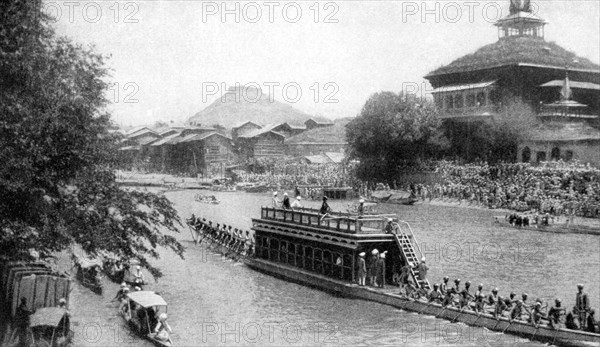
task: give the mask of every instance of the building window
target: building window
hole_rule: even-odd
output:
[[[559,160],[560,158],[560,149],[558,147],[554,147],[551,151],[551,160]]]
[[[441,110],[441,109],[445,108],[442,106],[444,106],[443,102],[444,100],[442,96],[441,95],[437,95],[433,98],[435,99],[436,107]]]
[[[453,96],[451,95],[446,95],[445,97],[445,101],[446,109],[452,109],[454,108],[453,101]]]
[[[207,153],[210,154],[219,154],[220,152],[220,147],[218,146],[209,146],[207,149]]]
[[[546,161],[546,152],[542,151],[538,151],[536,155],[536,162],[542,162]]]
[[[522,162],[526,163],[531,161],[531,151],[529,147],[525,147],[522,151]]]

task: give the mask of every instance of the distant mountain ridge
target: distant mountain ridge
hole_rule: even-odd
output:
[[[311,118],[318,121],[330,121],[329,119],[319,116],[312,116],[297,109],[289,105],[273,99],[271,101],[268,94],[260,89],[252,87],[243,87],[237,88],[233,87],[228,89],[224,95],[219,97],[208,106],[191,117],[186,122],[186,124],[209,126],[216,124],[221,124],[227,128],[231,128],[244,122],[249,121],[262,125],[286,122],[290,124],[301,125],[307,120]]]

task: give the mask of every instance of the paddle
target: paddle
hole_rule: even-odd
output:
[[[196,238],[192,229],[192,227],[189,223],[189,222],[187,223],[192,237],[192,240],[195,242],[197,242]]]
[[[427,308],[431,306],[431,303],[428,302],[423,310],[419,311],[418,314],[422,314],[422,312],[424,312]]]
[[[456,322],[456,321],[461,314],[468,308],[471,306],[469,306],[472,301],[473,300],[467,300],[467,302],[465,306],[460,310],[459,314],[457,314],[457,315],[452,322],[452,323]]]

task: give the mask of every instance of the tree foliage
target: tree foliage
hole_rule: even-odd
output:
[[[137,258],[157,275],[159,270],[149,266],[147,257],[158,257],[157,246],[164,246],[183,256],[183,247],[168,232],[176,232],[179,221],[176,211],[165,197],[150,193],[123,189],[116,183],[113,169],[116,163],[117,138],[108,130],[111,124],[109,114],[105,112],[108,71],[105,67],[105,57],[94,52],[93,48],[83,47],[55,34],[41,10],[41,0],[11,0],[0,3],[0,162],[0,259],[31,259],[38,256],[44,258],[77,245],[92,254],[108,251],[124,259]]]
[[[529,136],[531,129],[536,127],[538,123],[536,116],[528,105],[516,99],[509,101],[499,109],[496,115],[485,120],[477,121],[472,120],[451,124],[446,127],[448,131],[447,136],[451,141],[453,154],[467,161],[481,160],[493,163],[504,161],[515,161],[517,157],[517,150],[518,144]]]
[[[440,123],[435,109],[431,103],[425,100],[421,100],[411,95],[398,94],[391,92],[379,92],[369,98],[363,107],[359,116],[353,119],[346,127],[346,134],[349,146],[349,158],[361,161],[357,169],[357,174],[359,178],[372,181],[393,181],[399,172],[402,166],[419,161],[437,153],[445,147],[445,139],[439,134]]]

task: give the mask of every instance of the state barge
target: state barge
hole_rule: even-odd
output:
[[[409,224],[393,215],[367,215],[359,216],[346,213],[337,213],[323,217],[314,209],[285,210],[277,208],[261,207],[261,217],[252,219],[254,235],[254,251],[231,250],[222,238],[206,235],[222,248],[222,253],[229,254],[236,252],[244,263],[251,268],[274,276],[320,289],[342,296],[372,301],[406,310],[483,328],[498,332],[514,334],[530,339],[564,345],[587,346],[600,346],[600,334],[567,329],[557,329],[545,324],[534,325],[524,320],[511,320],[506,317],[496,317],[489,313],[482,313],[410,298],[397,294],[398,287],[377,288],[357,285],[357,256],[363,252],[369,254],[372,249],[387,253],[384,275],[386,284],[391,282],[394,271],[409,262],[415,265],[422,256],[418,242]],[[411,270],[410,274],[416,286],[421,289],[430,290],[430,283],[421,277],[417,270]],[[396,226],[395,233],[386,233],[385,228],[390,218]]]

